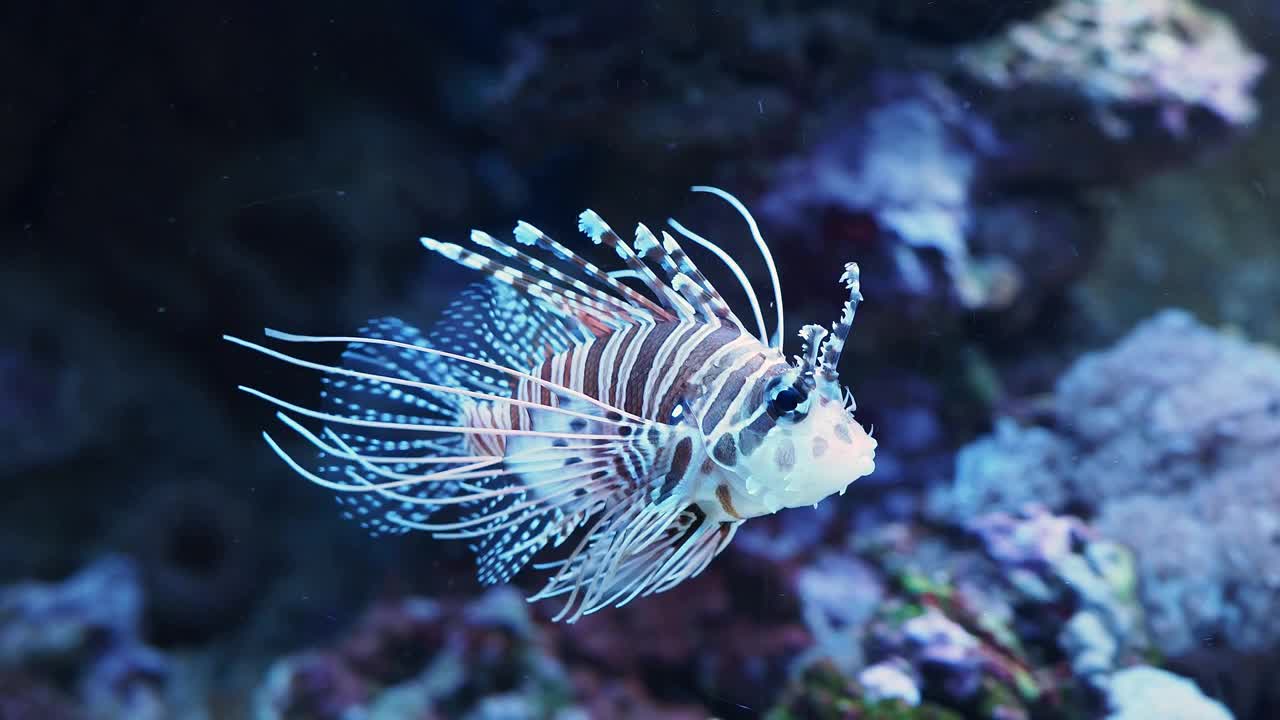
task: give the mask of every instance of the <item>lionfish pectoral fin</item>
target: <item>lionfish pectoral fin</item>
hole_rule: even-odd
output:
[[[497,498],[479,511],[483,514],[500,514],[489,530],[472,545],[477,557],[478,575],[483,583],[505,582],[548,545],[558,546],[614,498],[627,480],[615,469],[615,458],[633,431],[634,425],[619,425],[600,417],[601,409],[581,400],[562,398],[555,409],[526,408],[531,432],[506,438],[504,466],[512,481],[525,489],[523,494],[509,498]],[[508,507],[521,502],[530,503],[528,510],[513,518],[501,513]]]
[[[670,479],[672,467],[682,462],[679,451],[691,431],[686,427],[652,423],[638,432],[632,430],[616,442],[562,447],[569,454],[563,467],[550,467],[539,459],[547,450],[547,442],[536,438],[520,438],[508,446],[525,459],[508,458],[507,466],[529,483],[542,484],[555,475],[576,467],[596,468],[575,515],[571,512],[558,513],[541,544],[554,534],[560,543],[576,530],[587,528],[566,558],[550,563],[538,563],[535,567],[553,572],[543,589],[528,600],[565,596],[565,606],[555,619],[572,621],[604,607],[622,605],[639,596],[659,592],[701,572],[715,555],[727,545],[725,526],[710,521],[683,496]],[[565,416],[532,412],[534,425],[559,434],[574,428],[594,432],[593,424],[569,425],[575,421]],[[518,560],[526,563],[530,557],[522,556]]]
[[[534,566],[556,571],[541,591],[530,597],[530,601],[567,596],[562,609],[552,620],[572,622],[607,607],[622,607],[636,598],[663,592],[701,573],[715,556],[727,546],[740,523],[719,523],[708,521],[706,516],[675,498],[662,503],[637,503],[619,509],[598,521],[568,560]]]

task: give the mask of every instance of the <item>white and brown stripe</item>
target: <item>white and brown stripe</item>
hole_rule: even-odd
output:
[[[734,445],[732,430],[761,411],[765,385],[787,367],[737,325],[690,322],[665,322],[630,326],[597,337],[546,358],[529,373],[546,382],[571,388],[631,414],[665,423],[670,421],[677,405],[687,403],[691,417],[686,418],[704,435],[729,437],[729,446],[715,448],[723,465],[732,466],[741,448]],[[634,482],[646,481],[664,497],[694,472],[706,472],[708,458],[697,453],[693,441],[686,437],[671,447],[662,448],[639,442],[616,454],[614,469]],[[469,420],[479,426],[507,429],[527,429],[532,426],[527,409],[513,405],[494,410],[476,409]],[[559,402],[544,386],[524,380],[515,388],[515,398],[554,407]],[[479,436],[473,441],[476,452],[502,454],[503,436]],[[737,515],[724,493],[717,496],[729,516]],[[751,429],[761,434],[768,428],[755,428],[752,422]]]

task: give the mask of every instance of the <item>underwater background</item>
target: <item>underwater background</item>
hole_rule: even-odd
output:
[[[1280,4],[1272,0],[922,0],[579,3],[561,2],[82,2],[10,3],[0,20],[0,488],[0,719],[498,720],[608,718],[1265,720],[1280,713],[1280,142]],[[483,588],[466,545],[414,535],[374,539],[341,517],[329,493],[296,477],[261,440],[272,411],[235,387],[261,378],[292,398],[316,397],[316,375],[266,361],[220,341],[225,332],[255,339],[263,328],[345,335],[376,315],[427,323],[474,277],[422,249],[417,237],[460,238],[473,226],[503,238],[519,218],[566,239],[587,206],[624,227],[674,216],[731,251],[760,289],[769,279],[738,214],[688,187],[719,185],[751,207],[776,256],[791,326],[834,316],[845,262],[861,264],[864,297],[841,372],[879,442],[876,471],[818,506],[750,521],[704,574],[668,592],[562,625],[548,621],[557,607],[524,603],[537,578]],[[735,302],[736,283],[708,259],[703,269]]]

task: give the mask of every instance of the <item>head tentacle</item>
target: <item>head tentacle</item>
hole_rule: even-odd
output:
[[[857,263],[851,262],[845,265],[845,270],[840,279],[849,290],[850,295],[845,304],[839,321],[833,324],[833,329],[823,343],[821,364],[818,369],[819,377],[835,382],[838,378],[837,366],[852,325],[857,306],[863,299],[860,290],[860,275]]]
[[[802,327],[799,333],[803,341],[802,352],[799,358],[799,366],[802,376],[809,378],[812,383],[813,379],[819,368],[818,361],[822,343],[827,334],[826,329],[819,325],[811,324]]]

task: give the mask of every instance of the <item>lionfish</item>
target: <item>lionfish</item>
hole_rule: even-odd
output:
[[[837,367],[860,297],[858,265],[847,264],[842,279],[850,294],[832,331],[810,324],[800,330],[804,351],[789,362],[782,352],[783,307],[775,263],[748,209],[718,187],[696,186],[692,190],[718,195],[743,216],[770,272],[777,315],[774,333],[767,337],[760,302],[740,265],[721,248],[669,218],[670,227],[723,261],[746,293],[758,332],[752,334],[669,232],[637,226],[633,245],[623,240],[592,210],[581,212],[578,226],[594,243],[612,249],[624,267],[605,271],[525,221],[516,225],[513,246],[478,230],[469,234],[474,249],[422,237],[424,247],[488,277],[465,288],[426,334],[395,318],[374,319],[356,336],[305,336],[266,329],[268,338],[287,343],[345,343],[341,366],[318,363],[232,336],[224,339],[286,362],[323,373],[322,410],[299,406],[253,388],[239,388],[279,407],[277,418],[320,451],[319,460],[305,467],[264,431],[267,444],[299,475],[336,493],[348,516],[376,535],[426,531],[435,537],[470,540],[482,583],[507,582],[542,550],[565,546],[556,559],[532,565],[550,576],[529,602],[560,596],[565,604],[553,620],[573,622],[587,614],[670,589],[703,571],[747,519],[816,503],[873,471],[876,442],[853,418],[853,395],[838,384]],[[317,433],[298,416],[323,422]]]

